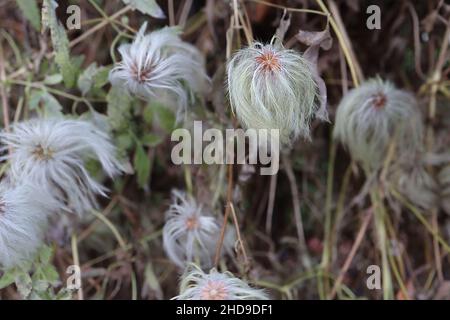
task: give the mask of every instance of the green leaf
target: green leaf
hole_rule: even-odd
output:
[[[43,110],[45,115],[56,116],[60,116],[62,113],[62,107],[58,100],[52,95],[44,90],[35,90],[31,92],[29,100],[29,110],[35,110],[39,107],[39,103],[43,103]]]
[[[152,108],[156,111],[157,117],[158,122],[162,129],[169,133],[175,128],[175,123],[176,121],[174,113],[169,109],[163,105],[156,103],[151,105]]]
[[[133,9],[137,9],[139,11],[144,14],[147,14],[155,18],[159,18],[161,19],[165,18],[165,15],[163,11],[160,7],[156,2],[156,0],[122,0],[126,5],[130,5]]]
[[[112,86],[107,96],[108,108],[107,110],[108,120],[112,130],[119,130],[126,128],[129,124],[131,116],[131,99],[127,93],[123,88]]]
[[[146,124],[151,125],[152,125],[153,117],[153,110],[151,106],[149,105],[147,105],[144,110],[143,115],[144,120]]]
[[[54,266],[50,264],[48,264],[42,268],[43,279],[41,280],[44,280],[51,284],[55,284],[57,283],[59,279],[59,275]]]
[[[0,279],[0,289],[2,289],[8,286],[13,283],[14,283],[16,275],[14,268],[4,273],[2,277]]]
[[[142,139],[142,143],[147,146],[151,147],[155,147],[160,144],[163,140],[163,138],[155,134],[150,133],[145,135],[144,135]]]
[[[83,96],[90,90],[93,85],[94,81],[93,77],[98,71],[97,65],[94,61],[94,63],[90,64],[80,75],[78,79],[77,84],[78,87],[82,93]]]
[[[50,85],[54,85],[60,83],[63,79],[61,74],[52,74],[54,75],[49,75],[45,77],[44,82],[44,84]]]
[[[105,85],[108,81],[108,76],[110,68],[104,67],[97,67],[97,64],[94,62],[87,67],[81,74],[78,79],[77,84],[78,87],[82,93],[84,95],[93,88],[100,88]]]
[[[133,163],[137,176],[138,186],[142,187],[146,186],[148,182],[150,174],[150,161],[141,143],[137,143],[135,152],[134,157]]]
[[[45,245],[41,247],[38,254],[40,262],[45,265],[50,263],[50,261],[53,255],[53,248]]]
[[[55,0],[43,0],[42,16],[43,32],[49,27],[54,51],[55,51],[55,60],[63,77],[65,86],[69,88],[73,86],[75,83],[77,75],[77,69],[70,57],[69,48],[69,42],[64,27],[57,19],[55,11],[58,5]]]
[[[41,27],[40,20],[40,15],[38,6],[36,1],[34,0],[16,0],[16,2],[18,6],[27,20],[29,20],[34,29],[38,30],[39,32]]]
[[[109,72],[111,69],[112,68],[103,66],[98,68],[97,72],[94,76],[94,88],[100,88],[102,87],[109,82],[108,76],[109,78]]]

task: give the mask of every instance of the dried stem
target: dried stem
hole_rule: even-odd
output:
[[[330,299],[334,299],[335,295],[341,284],[343,280],[345,275],[349,268],[355,256],[365,234],[365,233],[373,215],[373,209],[369,209],[367,213],[364,218],[354,243],[349,254],[346,259],[337,279],[329,296],[327,297]]]
[[[227,165],[228,169],[228,181],[227,194],[227,198],[224,216],[223,223],[221,230],[220,237],[216,248],[215,259],[215,267],[217,268],[219,263],[221,251],[223,244],[226,228],[227,223],[230,212],[230,205],[232,201],[233,179],[233,167],[232,163]]]
[[[292,196],[294,215],[297,231],[299,242],[299,248],[303,258],[302,261],[305,267],[310,268],[310,261],[307,249],[306,240],[303,227],[299,197],[297,184],[291,163],[287,155],[283,154],[281,158],[289,181]]]
[[[266,234],[270,236],[272,230],[273,212],[274,207],[275,199],[277,184],[277,174],[273,174],[270,179],[269,196],[266,218]]]

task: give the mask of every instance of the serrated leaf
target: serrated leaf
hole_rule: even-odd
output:
[[[124,129],[128,124],[131,116],[130,112],[131,106],[131,99],[124,89],[117,87],[113,86],[108,93],[107,97],[108,107],[107,111],[108,119],[110,125],[112,129],[117,130]]]
[[[108,76],[110,68],[104,67],[97,67],[97,64],[94,62],[87,67],[81,74],[78,79],[77,84],[78,87],[84,96],[91,88],[100,88],[105,85],[108,81]]]
[[[151,106],[149,105],[147,106],[146,106],[143,112],[143,117],[146,124],[151,125],[152,125],[153,117],[153,110]]]
[[[111,68],[103,66],[98,68],[97,72],[94,76],[94,88],[100,88],[102,87],[109,82],[108,76],[109,78],[109,72]]]
[[[51,259],[53,255],[53,248],[45,245],[41,247],[38,254],[39,258],[39,261],[43,264],[49,264]]]
[[[83,96],[90,90],[93,85],[94,81],[94,76],[98,71],[97,65],[94,61],[94,63],[90,64],[80,75],[77,82],[77,85],[80,90],[81,91]]]
[[[142,139],[142,143],[147,146],[151,147],[155,147],[160,144],[163,140],[163,138],[155,134],[150,133],[145,135],[144,135]]]
[[[41,280],[44,280],[48,282],[48,283],[55,284],[57,283],[59,279],[59,275],[54,266],[50,264],[49,264],[45,266],[41,269],[44,278]]]
[[[62,113],[62,107],[58,100],[52,95],[48,92],[44,90],[36,90],[31,93],[29,100],[29,109],[34,110],[38,108],[39,105],[42,101],[43,106],[43,110],[45,115],[56,116],[60,116]]]
[[[130,5],[133,9],[137,9],[139,11],[144,14],[147,14],[153,17],[162,19],[166,17],[163,11],[157,3],[156,0],[122,0],[126,5]]]
[[[41,27],[40,20],[40,15],[38,6],[36,1],[34,0],[16,0],[16,2],[18,6],[27,20],[29,20],[34,29],[38,30],[39,32]]]
[[[49,27],[50,31],[53,48],[55,52],[55,60],[62,74],[65,86],[70,88],[75,84],[77,73],[77,69],[70,57],[69,50],[69,42],[64,27],[57,19],[55,11],[58,5],[55,0],[43,0],[42,16],[43,32]]]
[[[136,146],[133,162],[133,165],[137,175],[137,180],[139,187],[143,187],[147,185],[150,174],[150,161],[141,143],[137,143]]]
[[[176,119],[174,113],[169,109],[163,105],[156,103],[151,105],[151,107],[155,110],[157,117],[158,123],[162,129],[169,133],[175,128]]]
[[[16,275],[14,269],[13,271],[12,269],[5,272],[0,279],[0,289],[2,289],[8,286],[13,283],[14,283]]]
[[[60,83],[63,79],[61,74],[52,74],[54,75],[50,75],[46,76],[43,82],[48,85],[54,85]]]

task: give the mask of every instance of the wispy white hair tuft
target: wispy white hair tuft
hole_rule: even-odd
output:
[[[299,53],[294,50],[285,49],[279,44],[273,45],[256,42],[236,52],[227,64],[227,83],[230,102],[231,106],[244,128],[265,129],[280,129],[280,142],[285,145],[289,145],[299,136],[310,138],[310,123],[319,108],[319,99],[317,85],[314,80],[310,63]]]
[[[163,241],[164,249],[169,258],[176,264],[182,268],[184,268],[188,262],[199,261],[202,266],[211,267],[217,243],[220,236],[220,227],[216,218],[207,212],[190,196],[183,192],[176,190],[172,190],[172,203],[169,209],[166,213],[166,221],[163,230]],[[230,252],[234,241],[229,238],[224,243],[224,252]]]
[[[145,35],[146,23],[144,23],[132,43],[120,45],[119,49],[122,59],[111,71],[109,77],[110,81],[113,85],[123,87],[133,94],[144,99],[171,100],[167,96],[175,97],[177,111],[183,111],[187,106],[190,98],[192,98],[194,93],[205,93],[209,86],[209,79],[206,74],[203,57],[196,47],[181,40],[176,29],[167,27]]]
[[[201,269],[194,265],[190,265],[187,269],[182,279],[180,286],[180,294],[172,299],[181,300],[268,300],[269,298],[263,290],[250,287],[247,283],[235,277],[229,272],[221,273],[212,268],[209,273],[204,273]]]
[[[48,215],[58,208],[56,201],[43,190],[28,184],[23,184],[16,186],[12,186],[8,183],[2,182],[0,185],[0,267],[7,269],[20,265],[33,259],[38,249],[43,243],[43,237],[47,224]]]
[[[400,192],[405,196],[415,205],[422,209],[429,210],[436,206],[438,203],[438,186],[435,180],[426,170],[424,164],[417,160],[417,163],[413,163],[401,165],[393,165],[389,179],[389,180],[394,182],[399,192]]]
[[[92,159],[97,159],[107,174],[112,177],[122,170],[122,166],[115,157],[116,149],[111,143],[107,134],[97,128],[91,123],[86,121],[57,119],[34,119],[24,122],[15,124],[10,132],[3,131],[0,135],[0,139],[4,145],[3,150],[11,150],[11,153],[2,158],[9,159],[10,163],[9,177],[13,183],[20,183],[29,182],[42,188],[59,200],[62,207],[80,214],[91,209],[97,205],[95,194],[105,195],[106,188],[94,180],[89,174],[85,167],[85,160]]]
[[[375,169],[380,167],[386,155],[390,142],[395,140],[396,152],[396,157],[400,159],[407,159],[413,156],[422,149],[423,127],[421,115],[417,102],[412,94],[395,88],[390,82],[385,82],[379,79],[372,79],[349,91],[339,104],[336,115],[334,131],[334,137],[340,141],[347,148],[354,159],[360,161],[368,169]]]

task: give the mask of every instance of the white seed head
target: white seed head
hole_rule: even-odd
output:
[[[434,179],[425,169],[424,165],[418,160],[416,164],[406,165],[394,165],[388,179],[396,184],[398,191],[408,198],[413,204],[425,210],[429,210],[437,205],[438,201],[438,185]]]
[[[250,287],[247,283],[235,277],[229,272],[221,273],[212,268],[209,273],[205,273],[199,268],[194,265],[190,265],[186,271],[182,279],[180,286],[180,294],[172,299],[181,300],[268,300],[269,298],[263,290]]]
[[[115,149],[106,133],[98,129],[91,123],[86,121],[57,119],[34,119],[13,125],[11,132],[2,131],[0,138],[4,145],[3,150],[11,150],[11,154],[2,157],[10,160],[10,169],[8,175],[13,183],[29,182],[40,187],[60,201],[61,207],[80,214],[91,209],[96,206],[95,194],[105,195],[106,188],[92,178],[85,167],[85,160],[92,159],[97,159],[109,176],[113,176],[122,170],[122,166],[115,157]]]
[[[170,100],[169,96],[174,97],[176,102],[176,110],[183,111],[187,107],[189,99],[193,97],[193,93],[205,93],[209,85],[209,79],[206,74],[203,57],[199,51],[192,45],[183,41],[179,38],[178,33],[175,29],[166,27],[145,35],[146,23],[144,23],[132,43],[120,45],[119,49],[122,59],[111,71],[109,76],[110,82],[114,85],[124,87],[131,93],[146,100],[152,99],[163,100]]]
[[[318,110],[318,89],[311,72],[312,68],[309,62],[298,52],[281,47],[281,45],[263,44],[256,42],[247,47],[236,52],[227,64],[227,80],[228,92],[231,106],[244,128],[265,129],[280,129],[280,142],[285,145],[289,145],[299,136],[310,138],[310,122]]]
[[[216,218],[207,212],[191,197],[180,191],[174,190],[172,193],[172,203],[169,209],[166,213],[166,221],[163,230],[163,244],[165,252],[172,261],[180,267],[184,268],[188,262],[199,261],[202,266],[211,267],[216,248],[217,243],[220,237],[220,227]],[[234,241],[228,240],[224,242],[224,252],[230,252]]]
[[[416,99],[410,93],[397,89],[389,82],[384,82],[379,79],[372,79],[349,91],[339,104],[336,115],[334,133],[334,137],[347,147],[352,157],[361,162],[368,169],[375,169],[380,167],[386,155],[390,143],[395,138],[396,154],[397,159],[406,159],[414,155],[421,150],[423,133],[423,127],[421,115]]]
[[[450,215],[450,165],[448,165],[442,169],[439,173],[438,178],[441,191],[441,203],[442,207],[446,213]]]
[[[47,194],[41,189],[28,184],[15,186],[11,186],[3,181],[0,185],[0,267],[7,269],[17,266],[33,259],[38,249],[43,243],[44,232],[47,224],[47,219],[49,214],[56,209],[57,204],[54,199]]]

